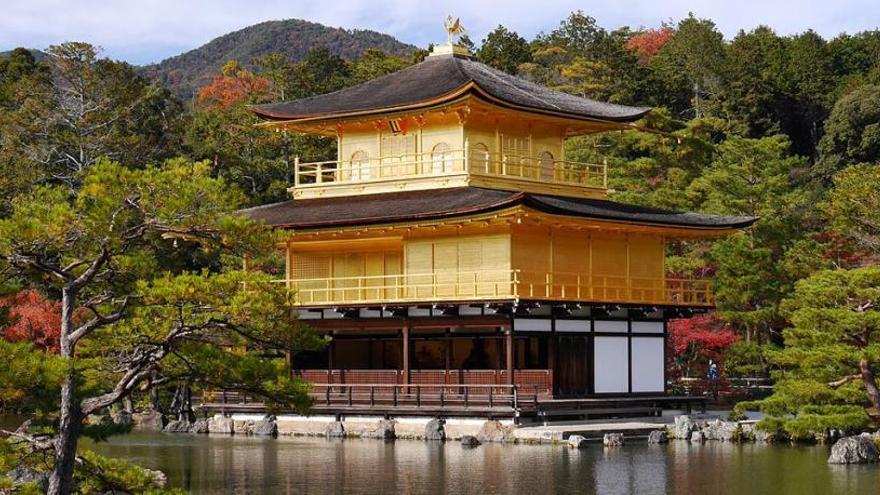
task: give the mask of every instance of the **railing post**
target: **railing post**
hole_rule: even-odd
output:
[[[608,177],[607,172],[608,168],[607,167],[607,157],[603,157],[603,188],[607,189],[607,182],[608,184],[607,177]]]
[[[297,187],[300,185],[300,158],[297,154],[294,159],[294,186]]]

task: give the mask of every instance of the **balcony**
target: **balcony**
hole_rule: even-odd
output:
[[[306,163],[295,162],[293,193],[295,197],[331,196],[352,193],[353,189],[375,191],[390,186],[390,190],[435,188],[439,185],[456,186],[491,186],[507,189],[552,193],[581,197],[593,197],[604,194],[607,187],[607,165],[545,159],[520,155],[493,153],[480,150],[449,150],[351,161],[330,161]]]
[[[296,292],[296,303],[301,306],[323,306],[429,302],[448,302],[510,300],[534,300],[690,306],[710,307],[714,304],[710,281],[701,279],[659,278],[641,278],[568,273],[535,273],[518,270],[487,270],[471,272],[432,273],[283,280],[278,280]]]

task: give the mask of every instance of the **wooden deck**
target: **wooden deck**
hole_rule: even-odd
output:
[[[401,385],[379,384],[315,384],[311,393],[313,401],[312,414],[469,417],[512,418],[535,418],[545,423],[554,420],[659,416],[663,408],[675,407],[690,411],[695,406],[705,411],[706,397],[654,395],[650,396],[566,399],[554,399],[545,395],[520,391],[516,385],[479,385],[419,384]],[[263,403],[234,392],[209,393],[194,401],[205,413],[258,413],[266,410]]]

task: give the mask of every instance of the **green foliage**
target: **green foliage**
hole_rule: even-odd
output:
[[[101,424],[80,428],[80,420],[116,404],[138,390],[172,382],[236,390],[265,399],[269,404],[306,410],[309,404],[306,385],[289,377],[289,370],[276,358],[303,348],[319,348],[325,343],[292,317],[291,293],[264,274],[230,270],[249,254],[256,265],[275,249],[277,235],[234,211],[245,201],[242,194],[223,180],[211,177],[209,164],[179,159],[135,170],[101,159],[86,172],[75,195],[63,186],[40,186],[11,200],[12,213],[0,221],[0,269],[18,276],[25,286],[46,285],[63,295],[62,315],[60,356],[39,356],[29,347],[1,342],[3,350],[15,358],[9,369],[0,363],[0,383],[11,402],[3,406],[28,412],[42,407],[47,415],[61,420],[49,423],[45,433],[69,440],[74,447],[80,434],[101,438],[124,431],[113,425]],[[125,470],[113,462],[86,460],[75,469],[82,492],[103,492],[109,487],[134,485],[136,492],[148,488],[137,470]],[[179,244],[195,245],[216,261],[215,271],[170,270],[160,254]],[[58,395],[69,397],[67,409]]]
[[[350,66],[350,72],[354,81],[361,82],[365,82],[397,71],[404,68],[410,64],[407,61],[399,57],[393,56],[376,49],[371,48],[366,50],[362,56],[354,60]]]
[[[783,307],[793,325],[785,331],[785,347],[767,352],[768,359],[777,370],[773,373],[777,380],[773,395],[761,401],[741,405],[740,409],[755,406],[765,413],[784,421],[786,432],[794,438],[803,438],[806,434],[831,428],[850,430],[866,428],[870,421],[864,410],[869,401],[865,388],[868,380],[860,373],[860,360],[870,368],[874,366],[880,343],[878,339],[880,327],[880,268],[868,267],[852,270],[828,270],[819,272],[797,283],[794,294],[785,300]]]
[[[139,493],[159,495],[164,494],[172,495],[186,493],[178,489],[166,490],[162,488],[156,477],[157,473],[148,471],[140,467],[120,459],[113,459],[101,456],[87,450],[83,450],[80,455],[81,465],[76,474],[75,479],[79,493],[85,495],[110,493]]]
[[[29,343],[11,343],[0,338],[0,409],[0,413],[18,413],[47,412],[53,409],[58,396],[65,369],[64,363],[56,356],[37,349]]]
[[[853,164],[864,162],[876,163],[880,158],[880,85],[866,84],[841,97],[835,104],[825,124],[825,132],[818,146],[819,160],[813,173],[816,178],[827,182],[835,172]]]
[[[697,118],[704,116],[706,111],[702,102],[706,95],[717,90],[720,78],[720,73],[725,63],[726,52],[722,34],[718,31],[714,23],[707,19],[697,19],[691,14],[679,23],[672,38],[651,61],[651,65],[666,83],[665,89],[674,95],[679,94],[679,101],[685,100],[684,95],[690,93],[692,97],[689,107],[693,109],[693,115]]]
[[[527,41],[515,32],[507,30],[504,26],[499,25],[482,40],[481,47],[476,53],[477,59],[486,64],[495,68],[514,75],[521,64],[529,63],[532,59],[531,51]]]
[[[765,373],[767,367],[765,346],[757,343],[740,340],[734,343],[730,346],[725,354],[724,361],[726,371],[729,376],[736,377],[755,377],[760,376]]]
[[[868,164],[862,164],[850,167],[835,175],[833,181],[833,186],[821,209],[833,228],[852,239],[861,246],[875,254],[880,252],[880,186],[880,166]]]

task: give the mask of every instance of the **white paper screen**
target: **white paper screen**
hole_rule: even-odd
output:
[[[595,379],[594,386],[596,393],[613,393],[628,392],[628,364],[627,337],[602,337],[596,336],[594,343],[594,375]]]
[[[664,388],[664,376],[663,345],[664,339],[651,337],[632,337],[632,392],[662,392]]]

